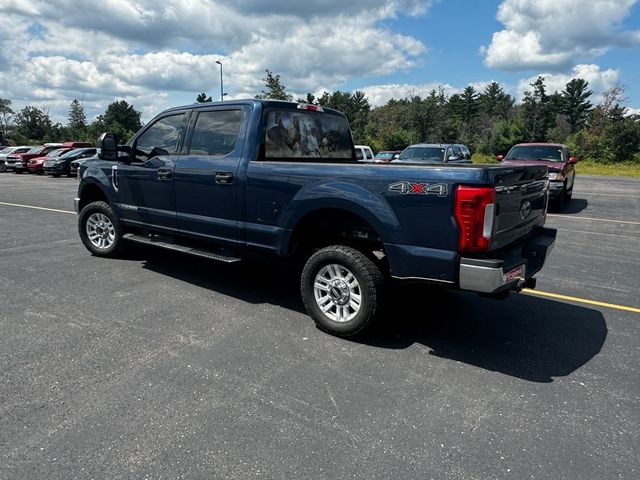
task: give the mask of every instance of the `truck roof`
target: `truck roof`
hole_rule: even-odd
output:
[[[247,99],[235,99],[222,101],[201,103],[196,103],[173,107],[165,110],[162,113],[187,109],[205,109],[214,106],[247,105],[254,106],[261,103],[262,108],[285,108],[298,109],[299,105],[303,105],[313,107],[320,108],[323,112],[332,114],[343,115],[343,113],[337,110],[313,104],[309,104],[305,102],[297,102],[266,99],[260,99],[251,98]]]

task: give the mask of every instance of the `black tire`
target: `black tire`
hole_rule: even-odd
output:
[[[98,201],[86,205],[79,214],[78,223],[78,229],[80,237],[85,247],[94,255],[102,257],[114,257],[121,251],[124,241],[122,238],[123,230],[121,224],[111,208],[106,202]],[[91,237],[90,230],[94,231]],[[91,222],[91,226],[87,227],[89,222]],[[100,244],[106,245],[102,248]],[[107,221],[102,217],[107,217]],[[98,234],[98,238],[94,237]]]
[[[569,189],[568,191],[567,186],[565,183],[565,187],[563,191],[564,195],[564,201],[565,203],[569,203],[571,201],[572,197],[573,189],[573,185],[570,191]]]
[[[319,328],[331,334],[341,337],[350,337],[362,334],[373,325],[380,312],[385,288],[384,276],[373,261],[356,249],[340,245],[334,245],[323,248],[312,255],[305,264],[301,277],[301,289],[302,299],[307,311]],[[349,288],[346,283],[340,284],[340,276],[346,273],[352,274],[356,281],[357,288]],[[316,299],[316,279],[327,283],[326,296]],[[337,267],[341,270],[333,280],[323,276],[323,272],[330,275]],[[352,308],[352,300],[356,305],[357,295],[361,298],[358,308]],[[329,308],[327,313],[323,312],[320,305],[324,300],[324,305]],[[347,318],[331,318],[340,316],[347,312]],[[347,302],[340,306],[339,302]]]
[[[566,193],[566,183],[565,185],[559,194],[553,201],[551,205],[554,211],[561,213],[564,207],[565,197]]]

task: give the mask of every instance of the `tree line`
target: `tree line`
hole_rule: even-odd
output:
[[[101,133],[108,131],[115,133],[124,142],[142,127],[141,113],[124,100],[117,100],[108,105],[104,113],[97,116],[95,120],[89,123],[86,118],[83,105],[76,98],[71,102],[68,113],[66,126],[52,121],[47,111],[34,106],[27,106],[16,112],[11,107],[11,100],[0,98],[0,141],[5,142],[9,140],[18,145],[40,144],[44,142],[85,141],[94,143]]]
[[[385,105],[373,108],[362,91],[325,93],[316,99],[311,93],[299,100],[339,110],[345,113],[351,124],[354,140],[358,144],[368,144],[375,150],[400,150],[413,143],[464,143],[474,152],[490,155],[504,154],[517,142],[551,142],[568,144],[572,152],[581,159],[604,163],[629,161],[640,164],[640,115],[627,113],[623,87],[616,86],[604,92],[598,105],[591,104],[592,93],[586,80],[579,78],[571,79],[560,92],[548,93],[544,77],[540,76],[530,84],[520,104],[497,82],[490,83],[481,91],[470,85],[461,92],[448,96],[443,88],[433,89],[424,97],[414,94],[401,99],[391,99]],[[279,76],[266,69],[265,88],[257,97],[284,100],[292,100]]]
[[[311,94],[297,100],[339,110],[348,117],[356,144],[369,144],[375,150],[400,150],[413,143],[465,143],[474,152],[491,155],[505,154],[513,144],[523,142],[547,142],[566,143],[578,158],[604,163],[627,161],[640,163],[640,115],[629,115],[625,105],[624,88],[616,86],[604,92],[597,106],[591,103],[593,93],[585,79],[571,79],[560,92],[548,93],[544,77],[539,76],[525,93],[520,103],[497,82],[492,82],[480,91],[470,85],[458,94],[446,95],[444,88],[433,89],[425,97],[413,93],[405,98],[389,100],[384,106],[372,107],[364,92],[325,92],[317,98]],[[0,98],[0,140],[10,139],[17,144],[39,143],[43,141],[77,140],[94,142],[103,131],[112,131],[124,142],[142,127],[141,113],[124,100],[113,101],[91,124],[87,122],[82,104],[76,99],[70,103],[67,125],[52,122],[47,112],[31,105],[14,113],[10,100]],[[293,100],[279,76],[267,69],[263,80],[265,87],[255,98],[283,100]],[[196,96],[196,102],[211,102],[212,98],[204,92]]]

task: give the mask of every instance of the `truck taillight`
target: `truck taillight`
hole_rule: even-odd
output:
[[[460,251],[465,252],[475,252],[484,251],[488,249],[490,243],[493,227],[494,214],[495,188],[491,187],[480,187],[458,186],[456,191],[455,208],[455,218],[460,229],[459,246]]]

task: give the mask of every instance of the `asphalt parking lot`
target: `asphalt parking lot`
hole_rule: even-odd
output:
[[[549,216],[548,224],[559,229],[556,247],[539,277],[538,294],[522,293],[497,302],[471,294],[413,287],[396,291],[389,301],[395,302],[384,325],[362,341],[341,340],[320,332],[303,312],[295,277],[271,263],[227,266],[143,247],[133,248],[120,260],[93,258],[79,242],[72,203],[77,181],[0,173],[0,479],[70,478],[489,479],[635,479],[639,477],[640,317],[640,179],[578,176],[572,204],[562,213]]]

